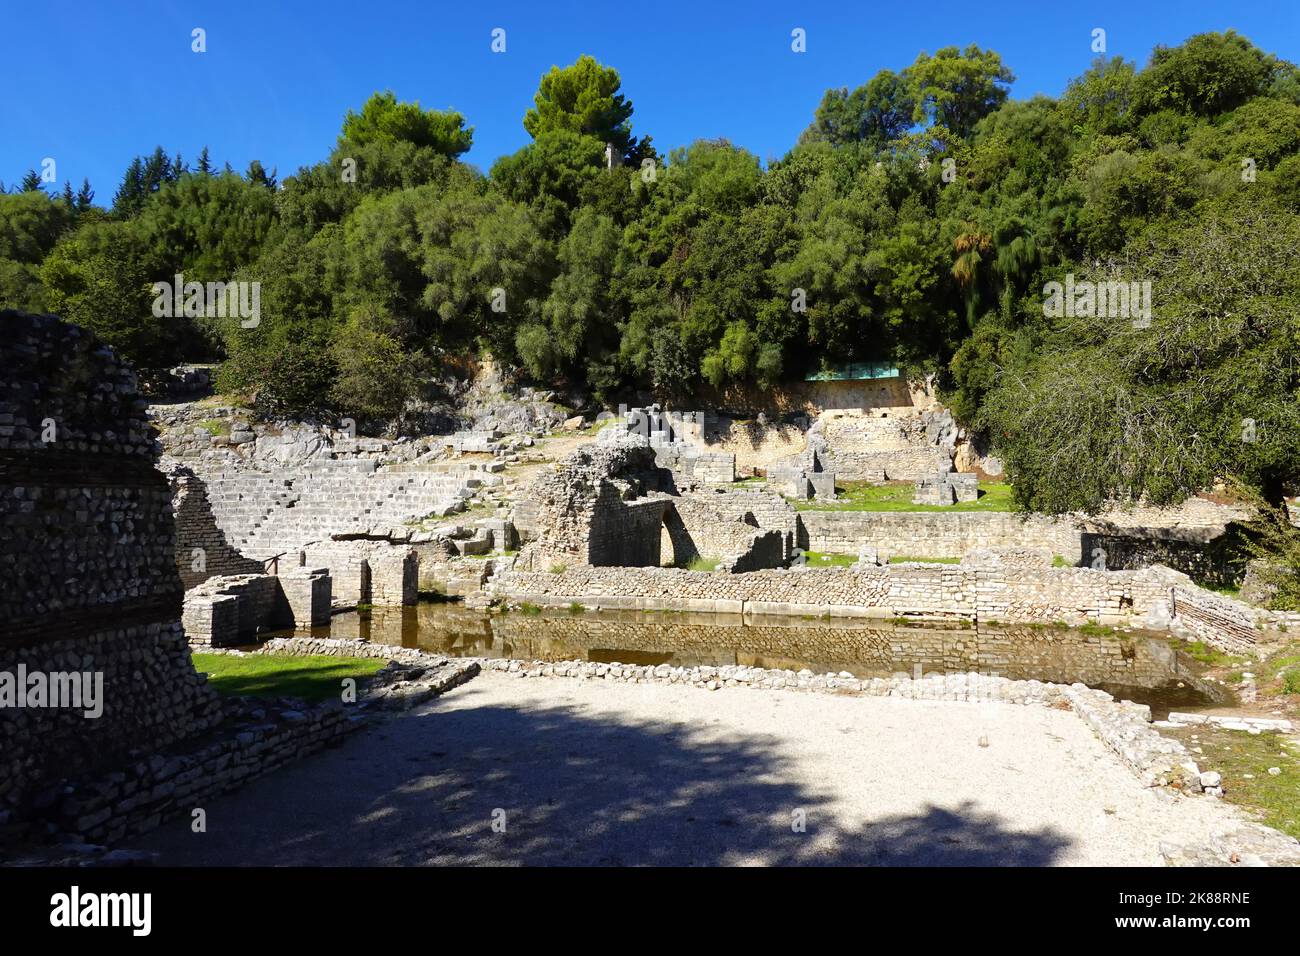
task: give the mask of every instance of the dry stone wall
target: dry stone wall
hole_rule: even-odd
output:
[[[0,811],[22,818],[40,789],[65,774],[106,765],[135,749],[161,746],[210,726],[221,714],[216,697],[193,668],[180,624],[182,586],[176,570],[170,487],[155,466],[156,447],[132,370],[86,331],[55,318],[5,311],[0,312],[0,578],[0,675],[67,674],[101,682],[102,714],[88,718],[83,708],[5,704],[0,710]]]
[[[498,596],[542,606],[568,606],[571,602],[599,608],[680,610],[746,614],[829,615],[836,617],[916,617],[1018,622],[1120,622],[1146,615],[1161,602],[1167,602],[1171,586],[1187,578],[1166,569],[1113,572],[1071,568],[1032,569],[929,564],[906,564],[880,567],[759,570],[743,574],[724,574],[665,568],[611,568],[579,567],[555,573],[511,569],[498,575],[493,584]]]
[[[1031,548],[1062,556],[1071,565],[1083,560],[1081,533],[1071,520],[1037,516],[1026,518],[1007,512],[867,512],[810,510],[797,513],[801,529],[800,546],[810,551],[855,554],[861,546],[873,547],[883,554],[930,558],[959,557],[976,548],[1000,549]]]

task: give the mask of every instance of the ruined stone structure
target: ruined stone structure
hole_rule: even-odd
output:
[[[636,566],[659,566],[661,559],[661,529],[670,498],[657,490],[666,480],[655,465],[654,454],[647,444],[625,441],[604,441],[579,448],[557,471],[541,480],[530,495],[537,503],[538,539],[525,547],[518,558],[520,566],[543,568],[566,564]]]
[[[892,512],[800,511],[799,516],[800,548],[818,552],[857,554],[864,545],[877,549],[882,557],[960,558],[973,549],[988,548],[1002,550],[1021,547],[1043,551],[1052,556],[1059,555],[1070,565],[1084,563],[1081,532],[1072,519],[1021,515],[1005,512]]]
[[[817,454],[825,470],[832,472],[839,480],[882,482],[888,480],[912,480],[952,469],[952,454],[939,441],[941,436],[928,436],[926,420],[915,414],[872,416],[854,415],[822,415],[808,430],[808,448]]]
[[[216,575],[258,574],[263,572],[262,562],[246,557],[233,547],[217,523],[203,482],[191,469],[178,465],[169,474],[173,496],[172,505],[176,529],[176,544],[175,561],[184,587],[190,589]]]
[[[559,572],[512,570],[499,575],[493,584],[499,594],[542,606],[566,606],[575,602],[594,607],[629,610],[660,609],[754,615],[951,618],[987,622],[1130,622],[1168,604],[1171,587],[1191,585],[1185,575],[1163,568],[1116,572],[1069,568],[1039,568],[930,564],[906,564],[880,567],[845,569],[758,570],[747,574],[722,574],[665,568],[576,567]]]
[[[973,502],[978,500],[978,475],[966,473],[938,472],[916,479],[912,502],[916,504],[947,506],[959,502]]]
[[[692,413],[688,416],[661,411],[657,405],[648,408],[620,409],[620,416],[612,426],[607,426],[599,434],[600,441],[607,443],[622,443],[639,439],[653,448],[657,467],[671,472],[676,489],[683,490],[704,486],[729,484],[736,479],[735,454],[709,451],[703,445],[705,424],[700,413]]]
[[[102,679],[102,715],[88,719],[81,708],[5,705],[0,712],[0,809],[22,818],[40,786],[73,771],[84,772],[122,759],[134,748],[157,748],[209,727],[220,717],[220,703],[194,670],[180,624],[182,585],[176,569],[171,488],[155,466],[157,449],[131,369],[85,331],[52,317],[0,311],[0,578],[0,674],[88,674]]]

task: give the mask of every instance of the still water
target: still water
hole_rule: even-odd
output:
[[[898,624],[872,620],[817,620],[772,618],[748,626],[737,616],[680,613],[610,612],[486,613],[451,603],[422,603],[416,606],[355,611],[334,615],[329,626],[313,629],[314,636],[366,640],[426,650],[450,656],[552,661],[566,660],[683,666],[740,664],[755,667],[851,673],[859,678],[884,677],[900,673],[980,673],[1061,683],[1080,682],[1150,706],[1158,718],[1169,711],[1231,703],[1231,694],[1222,686],[1199,677],[1200,666],[1158,634],[1007,625],[968,627]]]

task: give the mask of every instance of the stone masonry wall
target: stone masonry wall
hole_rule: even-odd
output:
[[[872,546],[887,556],[907,556],[928,558],[959,557],[976,548],[1031,548],[1062,556],[1070,564],[1077,564],[1083,557],[1080,532],[1071,520],[1036,517],[1026,519],[1006,512],[866,512],[809,510],[798,512],[801,529],[800,546],[810,551],[855,554],[860,546]]]
[[[0,580],[0,672],[62,672],[102,677],[102,716],[88,719],[80,708],[6,707],[0,710],[0,809],[22,818],[39,788],[67,773],[90,771],[118,759],[134,749],[158,747],[209,727],[220,715],[219,702],[194,669],[180,624],[182,586],[176,570],[170,487],[155,466],[156,447],[131,369],[86,331],[52,317],[0,311]]]
[[[263,572],[262,562],[244,556],[231,546],[225,534],[216,522],[204,483],[189,468],[177,467],[170,473],[173,512],[176,529],[175,560],[183,585],[187,590],[215,575],[256,574]]]
[[[600,608],[685,610],[749,614],[805,614],[851,617],[894,617],[913,616],[1011,622],[1053,622],[1118,621],[1144,615],[1169,596],[1171,586],[1187,578],[1167,569],[1109,572],[1077,568],[1037,569],[928,564],[910,564],[856,569],[774,569],[727,575],[676,569],[579,567],[557,573],[511,570],[498,575],[494,583],[498,595],[543,606],[566,606],[574,602]]]

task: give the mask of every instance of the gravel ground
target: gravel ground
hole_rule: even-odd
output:
[[[192,834],[186,815],[131,845],[160,853],[160,863],[209,865],[590,864],[1160,865],[1159,842],[1190,843],[1231,820],[1232,811],[1206,798],[1176,799],[1144,789],[1072,713],[1037,707],[848,697],[801,693],[519,678],[486,673],[430,704],[206,805],[208,832]]]

